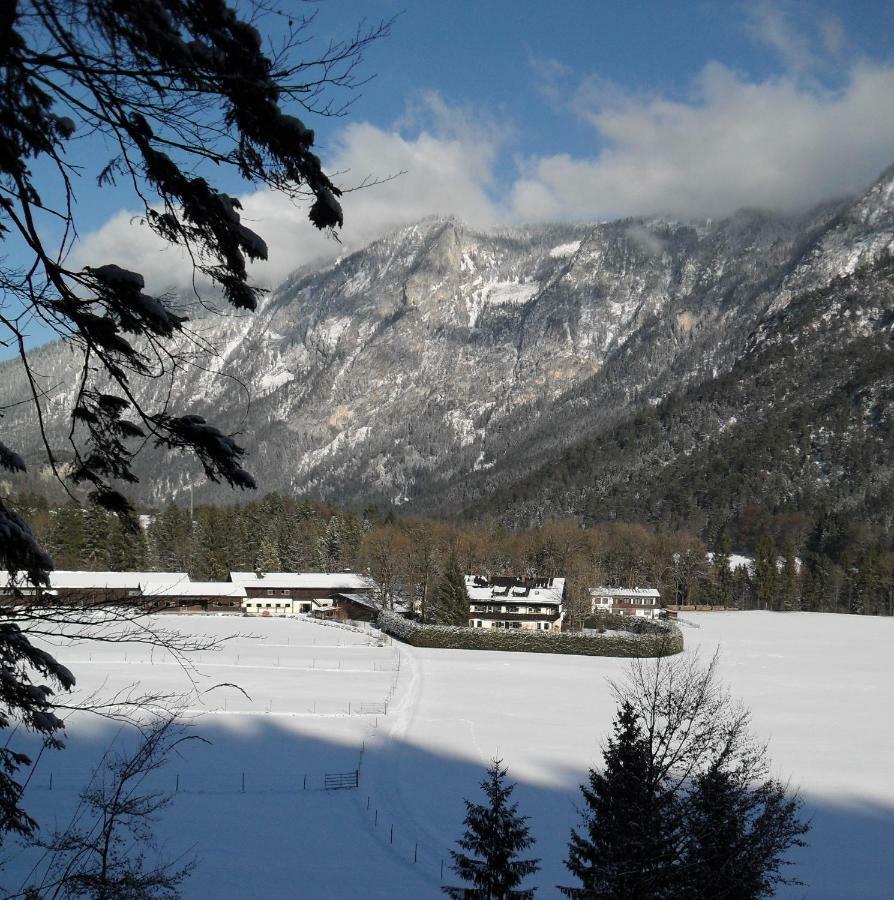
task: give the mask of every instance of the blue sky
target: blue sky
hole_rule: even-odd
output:
[[[320,155],[345,185],[402,172],[396,180],[345,197],[344,245],[351,249],[402,223],[435,213],[453,213],[474,225],[545,220],[597,220],[629,215],[723,216],[746,204],[786,211],[863,188],[894,159],[894,0],[770,2],[556,0],[552,3],[517,0],[393,2],[389,0],[326,0],[317,4],[283,0],[282,9],[317,13],[312,33],[319,41],[346,36],[358,22],[397,17],[390,37],[369,48],[362,73],[371,76],[345,119],[304,119],[317,130]],[[126,190],[95,189],[91,170],[101,156],[93,141],[71,144],[86,164],[76,212],[82,239],[74,259],[86,263],[114,262],[144,271],[151,289],[175,288],[186,281],[189,267],[128,220],[139,208]],[[230,178],[221,187],[242,196],[248,221],[271,245],[271,262],[254,270],[259,281],[272,284],[303,262],[344,249],[314,233],[301,212]],[[275,36],[277,19],[267,23]]]

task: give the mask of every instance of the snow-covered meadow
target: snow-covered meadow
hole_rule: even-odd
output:
[[[569,830],[575,823],[578,788],[614,715],[606,679],[623,677],[627,662],[621,659],[417,649],[331,626],[302,620],[171,616],[163,624],[194,632],[237,636],[197,659],[199,699],[189,702],[194,729],[212,743],[187,743],[160,775],[167,788],[180,788],[156,831],[167,856],[190,852],[198,863],[183,892],[186,898],[423,898],[440,896],[441,864],[461,829],[464,797],[479,797],[477,784],[494,754],[508,763],[522,812],[529,815],[543,869],[531,882],[539,886],[538,896],[557,896],[556,883],[569,883],[562,863]],[[894,878],[894,778],[889,771],[894,748],[894,620],[826,615],[750,613],[691,614],[684,629],[688,652],[721,650],[721,675],[752,710],[755,734],[768,741],[774,770],[800,788],[813,826],[807,849],[795,853],[793,873],[809,884],[780,892],[788,898],[889,898]],[[48,830],[63,825],[104,746],[126,734],[109,721],[77,715],[68,722],[68,749],[43,755],[26,793],[26,804]],[[77,645],[53,648],[86,691],[138,684],[144,689],[178,692],[190,686],[185,671],[158,652],[134,645]],[[10,891],[22,882],[36,857],[8,848],[0,885]],[[323,774],[360,769],[357,790],[323,791]]]

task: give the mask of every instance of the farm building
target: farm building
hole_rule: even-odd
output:
[[[371,578],[355,573],[278,573],[230,572],[230,581],[244,588],[246,593],[241,607],[246,614],[277,616],[287,616],[299,614],[317,614],[340,606],[345,609],[345,618],[359,618],[353,613],[368,609],[372,606],[375,584]]]
[[[128,571],[124,572],[98,571],[55,570],[49,573],[50,588],[32,585],[24,576],[17,577],[16,584],[24,597],[45,596],[65,605],[88,606],[121,603],[142,604],[146,597],[165,587],[189,583],[189,575],[184,572],[169,573]],[[1,573],[0,578],[0,598],[13,599],[12,587],[8,573]]]
[[[144,598],[152,598],[152,609],[167,612],[198,612],[241,613],[246,593],[244,586],[227,582],[197,582],[189,580],[171,584],[165,583],[154,585],[144,591]]]

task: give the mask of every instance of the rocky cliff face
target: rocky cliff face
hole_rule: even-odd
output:
[[[828,286],[871,273],[894,247],[894,173],[889,172],[863,197],[786,217],[746,211],[721,222],[684,223],[659,220],[632,220],[593,225],[561,225],[479,232],[451,219],[430,220],[405,228],[325,267],[300,270],[270,295],[253,317],[204,317],[193,323],[197,335],[218,354],[197,352],[176,377],[170,402],[239,431],[252,456],[249,465],[264,489],[310,493],[339,503],[388,502],[423,511],[459,510],[527,478],[577,444],[608,433],[643,410],[655,409],[680,390],[725,378],[760,344],[784,332],[780,317],[810,296],[829,305]],[[34,367],[45,379],[52,441],[63,444],[64,411],[74,383],[73,356],[58,344],[34,352]],[[192,466],[174,466],[147,453],[142,464],[141,499],[156,503],[194,486],[197,498],[214,493]],[[3,419],[4,441],[37,459],[34,421],[26,407],[15,407]],[[0,367],[0,403],[24,397],[23,375],[14,363]],[[168,385],[158,382],[146,389],[150,404],[163,403]],[[881,315],[849,332],[884,327]],[[891,298],[881,290],[875,302],[884,306]]]

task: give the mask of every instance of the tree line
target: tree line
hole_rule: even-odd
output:
[[[54,505],[38,495],[20,495],[15,504],[32,523],[37,537],[60,569],[185,571],[195,580],[225,581],[230,571],[360,571],[376,579],[381,603],[389,607],[398,599],[409,602],[424,621],[453,623],[463,619],[460,573],[565,577],[570,624],[581,624],[589,608],[589,588],[598,584],[626,587],[657,586],[665,604],[706,604],[745,609],[798,610],[890,615],[894,606],[894,555],[880,537],[842,515],[824,515],[809,529],[803,520],[755,520],[748,545],[735,547],[723,531],[711,545],[689,532],[642,523],[606,522],[583,527],[573,519],[550,520],[535,528],[511,529],[490,520],[473,523],[399,516],[393,509],[346,510],[308,499],[269,494],[261,499],[238,505],[199,504],[192,510],[172,504],[142,513],[139,531],[127,531],[114,516],[95,506]],[[751,559],[748,565],[731,566],[734,551]]]

